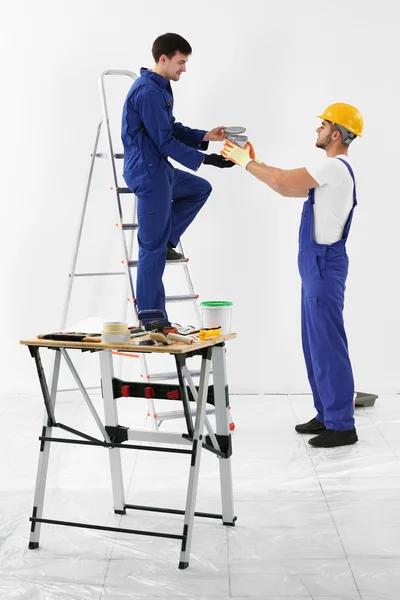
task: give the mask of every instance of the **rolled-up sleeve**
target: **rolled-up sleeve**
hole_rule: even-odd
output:
[[[137,107],[145,129],[148,135],[151,139],[160,153],[165,157],[169,157],[190,169],[197,170],[202,163],[204,156],[200,151],[186,145],[180,141],[175,137],[173,127],[169,119],[165,108],[163,96],[156,90],[148,90],[144,93],[139,94],[137,98]],[[197,131],[196,140],[199,139],[201,134],[200,130],[191,130]],[[201,139],[196,146],[201,147]]]
[[[325,157],[311,165],[307,165],[306,168],[311,177],[317,182],[319,186],[327,185],[330,186],[336,186],[341,183],[346,175],[347,170],[344,164],[340,160],[336,160],[330,157]]]

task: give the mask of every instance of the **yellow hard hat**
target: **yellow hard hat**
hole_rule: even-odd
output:
[[[363,119],[361,113],[354,107],[348,104],[342,103],[336,103],[329,106],[322,115],[317,117],[323,120],[326,120],[341,126],[352,133],[357,136],[362,137],[363,127]]]

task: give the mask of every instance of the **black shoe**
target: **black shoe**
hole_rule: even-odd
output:
[[[295,428],[296,432],[303,434],[315,434],[325,432],[326,428],[324,424],[315,418],[306,423],[296,425]]]
[[[326,431],[316,437],[312,438],[308,441],[309,444],[315,447],[329,448],[333,447],[349,445],[356,443],[358,440],[358,438],[355,427],[351,430],[343,431],[337,431],[329,429],[326,429]]]
[[[162,321],[156,320],[158,321],[151,321],[144,324],[144,330],[149,331],[157,333],[165,333],[165,330],[172,329],[172,324],[168,321]]]
[[[179,260],[183,258],[183,254],[176,252],[176,251],[170,242],[168,242],[167,245],[167,251],[166,260],[169,261]]]

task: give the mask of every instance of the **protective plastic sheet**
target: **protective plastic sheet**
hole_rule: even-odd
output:
[[[43,524],[39,549],[28,551],[28,542],[42,418],[42,402],[40,396],[0,396],[0,599],[72,599],[173,598],[226,600],[230,598],[279,598],[399,600],[400,583],[400,396],[380,396],[373,408],[356,410],[359,443],[351,447],[328,450],[311,449],[306,438],[293,432],[295,423],[312,417],[310,396],[233,396],[232,412],[236,427],[233,436],[233,467],[236,528],[226,528],[217,520],[199,518],[195,520],[190,566],[184,571],[178,570],[180,541]],[[123,517],[113,514],[107,450],[61,444],[52,447],[44,511],[45,518],[182,533],[182,517],[130,511]],[[122,453],[126,502],[184,509],[189,461],[188,457],[127,450]],[[197,511],[221,512],[217,457],[203,452]],[[93,433],[90,415],[76,392],[61,398],[58,418]],[[120,424],[143,426],[147,407],[143,401],[119,401]],[[163,422],[164,430],[180,430],[181,421]],[[91,396],[99,407],[99,397]]]

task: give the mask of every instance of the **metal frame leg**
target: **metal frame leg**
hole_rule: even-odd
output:
[[[187,369],[186,364],[186,360],[185,356],[175,355],[175,359],[178,377],[180,391],[183,408],[184,415],[187,428],[188,435],[193,438],[194,429],[191,411],[187,389],[185,382],[185,377],[190,377],[189,371]]]
[[[107,350],[99,352],[101,374],[102,390],[105,418],[105,425],[115,427],[118,425],[118,416],[116,400],[114,398],[112,382],[114,376],[113,367],[112,351]],[[109,456],[114,506],[114,512],[117,514],[126,514],[123,481],[120,448],[109,448]]]
[[[191,392],[194,399],[197,404],[198,401],[198,395],[196,387],[191,377],[187,366],[182,367],[182,372],[186,380]],[[216,450],[220,450],[219,444],[216,438],[210,422],[207,416],[207,412],[206,411],[205,422],[205,426],[210,439],[213,446]]]
[[[204,352],[201,365],[201,370],[194,428],[192,453],[186,502],[183,533],[184,538],[182,542],[180,557],[179,569],[186,569],[189,565],[189,560],[197,492],[201,457],[203,433],[206,413],[208,386],[211,363],[211,349],[207,348]],[[180,368],[177,363],[178,372]]]
[[[109,442],[111,441],[107,432],[87,392],[72,361],[67,352],[66,348],[60,348],[60,351],[70,370],[87,405],[94,419],[102,434],[105,441]]]
[[[213,382],[214,387],[216,430],[217,435],[230,436],[229,419],[229,410],[227,404],[227,384],[225,354],[225,344],[213,346],[212,350]],[[224,525],[234,526],[236,518],[234,514],[233,492],[232,479],[231,462],[230,457],[226,458],[219,458],[220,481],[221,489],[222,507],[223,521]]]
[[[41,361],[38,347],[29,347],[30,351],[35,360],[41,386],[45,407],[42,431],[41,436],[52,437],[53,424],[55,423],[54,412],[59,374],[61,354],[59,350],[56,350],[52,377],[51,394],[49,394],[47,383]],[[50,450],[50,442],[41,441],[40,448],[32,514],[32,518],[42,518]],[[29,549],[35,549],[39,547],[39,543],[41,527],[41,522],[32,522],[29,540]]]

